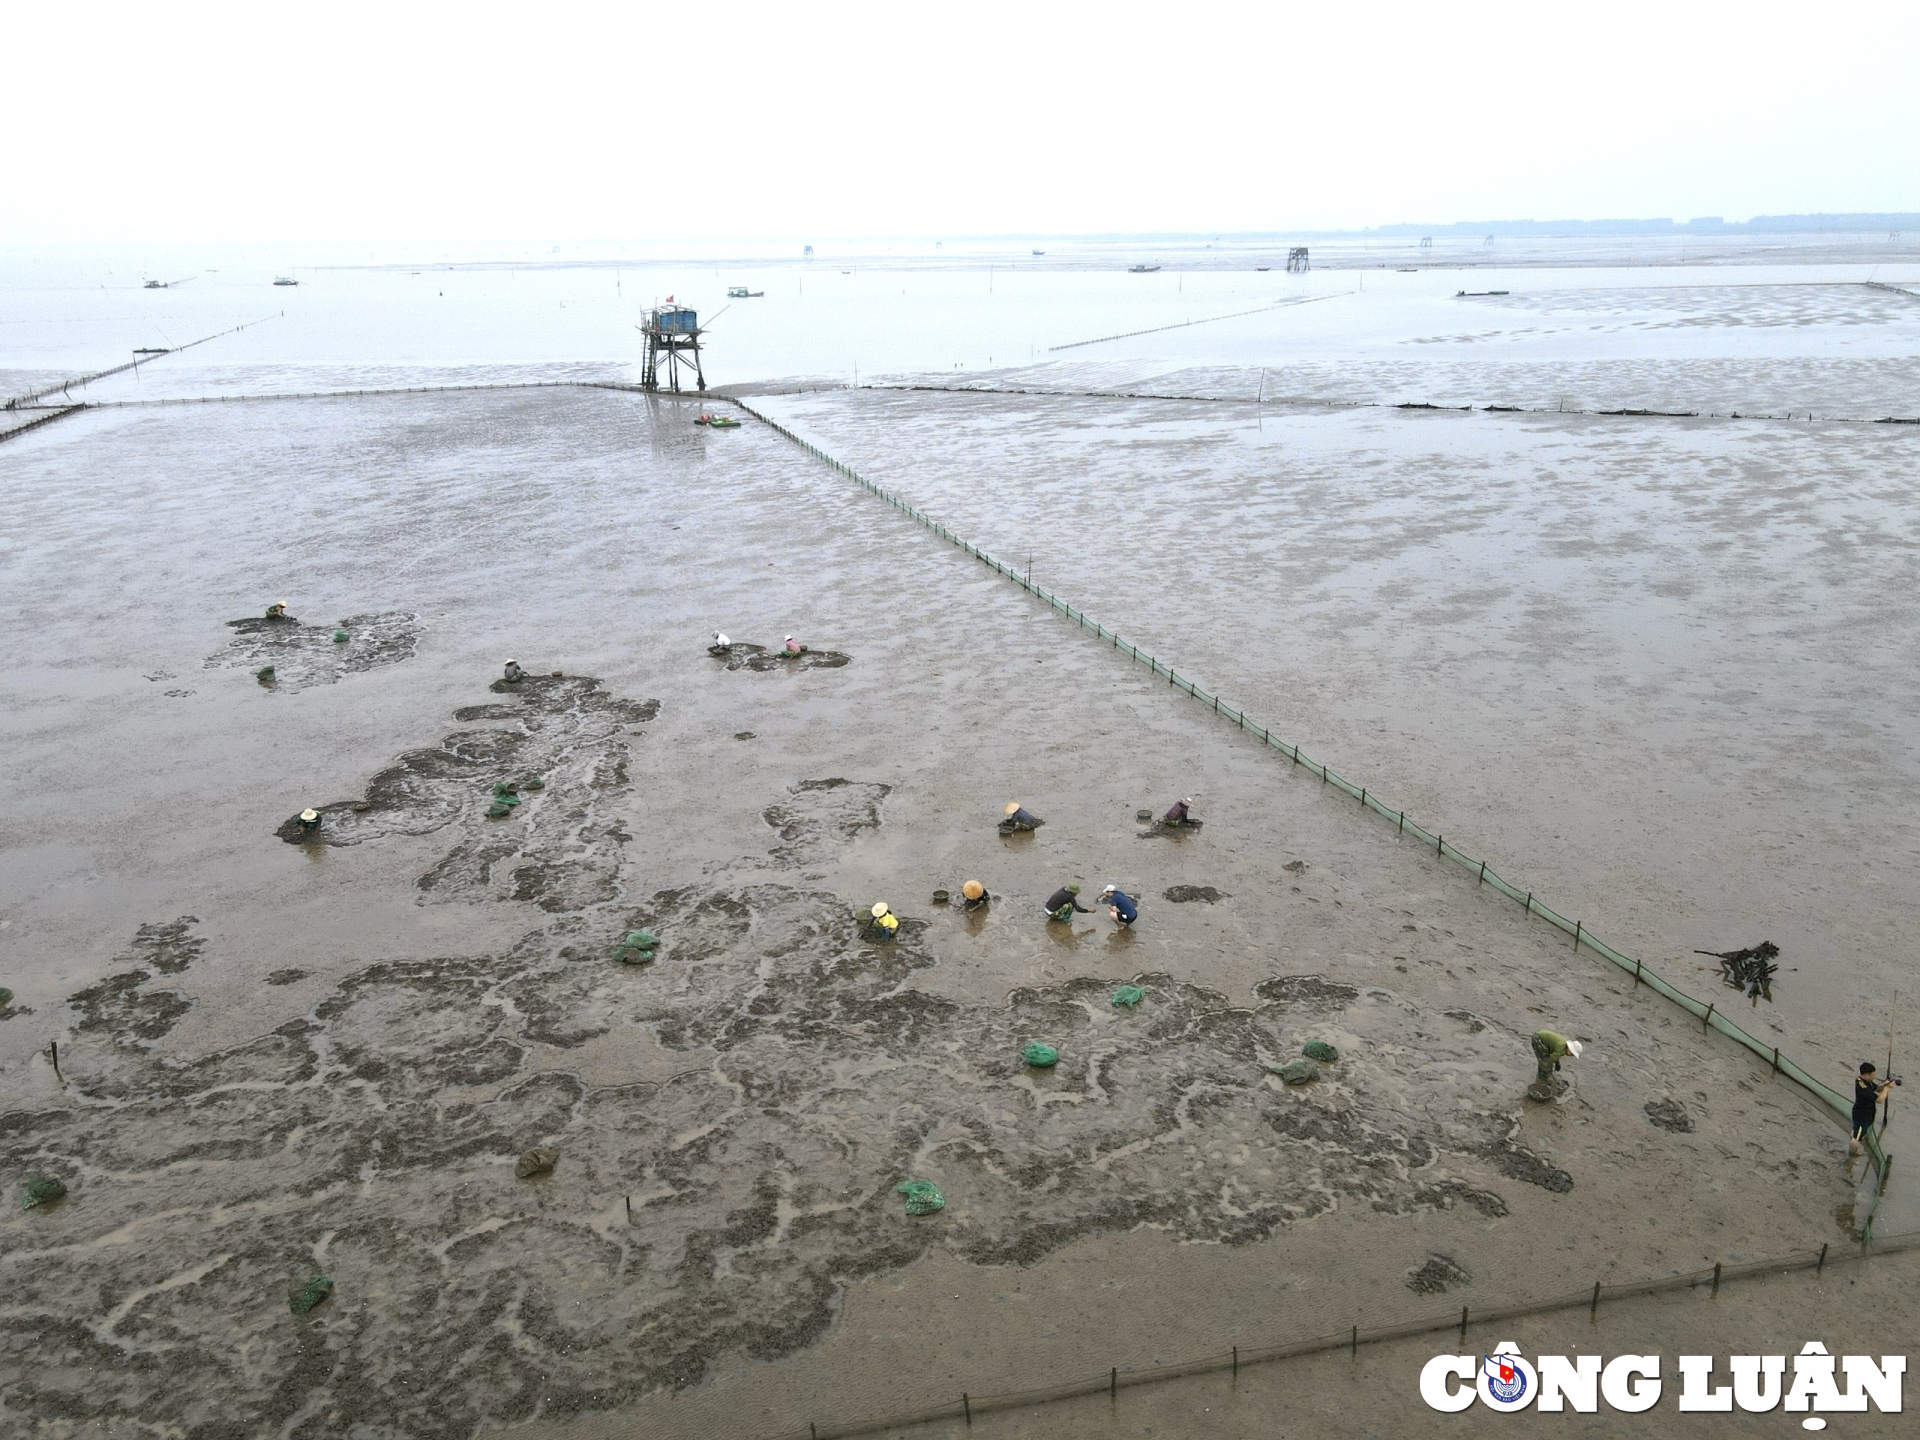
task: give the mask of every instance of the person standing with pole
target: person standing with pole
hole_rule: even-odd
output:
[[[1874,1125],[1880,1103],[1897,1082],[1894,1078],[1880,1079],[1872,1061],[1863,1061],[1855,1080],[1849,1148],[1849,1160],[1862,1153],[1867,1138]]]

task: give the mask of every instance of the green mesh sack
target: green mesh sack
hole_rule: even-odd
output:
[[[616,958],[623,963],[632,964],[651,962],[659,942],[654,933],[646,928],[629,932],[624,936],[616,950]]]
[[[289,1302],[292,1313],[297,1316],[304,1316],[331,1297],[335,1285],[326,1275],[314,1275],[302,1285],[295,1288],[289,1293]]]
[[[1318,1039],[1311,1039],[1302,1046],[1302,1054],[1309,1059],[1325,1063],[1332,1063],[1338,1060],[1339,1054],[1336,1047],[1329,1043]]]
[[[276,675],[275,666],[269,665],[261,668],[255,672],[257,680],[265,683],[274,681]]]
[[[544,789],[544,779],[536,774],[528,777],[521,782],[521,788],[530,791],[538,791]]]
[[[1306,1059],[1293,1059],[1281,1065],[1267,1067],[1270,1073],[1277,1074],[1288,1086],[1303,1085],[1318,1080],[1321,1073],[1317,1065]]]
[[[1144,989],[1135,985],[1128,984],[1118,987],[1112,994],[1111,1003],[1114,1007],[1131,1009],[1137,1007],[1145,997]]]
[[[1056,1048],[1036,1041],[1025,1046],[1022,1051],[1022,1057],[1029,1066],[1040,1068],[1052,1067],[1058,1062],[1059,1054]]]
[[[943,1210],[945,1203],[944,1196],[937,1186],[928,1181],[913,1180],[901,1182],[893,1188],[905,1197],[905,1212],[909,1217],[927,1215]]]
[[[349,639],[348,631],[343,630],[336,630],[332,637],[333,643],[347,643]]]
[[[517,787],[509,782],[500,782],[494,787],[493,798],[496,803],[512,806],[519,804],[521,798],[517,792]]]
[[[512,806],[496,801],[489,804],[486,813],[487,817],[496,819],[505,817],[512,813]]]
[[[67,1187],[59,1178],[42,1174],[34,1174],[26,1178],[22,1209],[30,1209],[59,1200],[67,1194]]]
[[[4,986],[0,986],[0,1007],[4,1007],[10,1005],[14,997],[14,992]]]

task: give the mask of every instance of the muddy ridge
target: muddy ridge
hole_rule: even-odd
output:
[[[789,654],[782,649],[772,649],[746,642],[733,642],[724,650],[708,649],[717,659],[723,661],[725,670],[734,671],[743,669],[762,673],[779,670],[803,670],[841,668],[850,662],[851,656],[837,651],[808,649],[798,654]]]
[[[141,926],[118,971],[70,998],[63,1088],[0,1113],[0,1173],[45,1172],[70,1187],[61,1207],[31,1216],[33,1264],[14,1268],[0,1344],[40,1358],[3,1401],[7,1415],[65,1427],[135,1426],[205,1440],[227,1435],[468,1437],[484,1422],[616,1407],[652,1390],[694,1385],[719,1357],[779,1358],[814,1343],[832,1324],[846,1286],[942,1249],[976,1264],[1030,1265],[1084,1235],[1151,1227],[1185,1241],[1245,1245],[1342,1206],[1391,1215],[1465,1207],[1498,1222],[1514,1182],[1566,1191],[1574,1176],[1520,1143],[1505,1031],[1465,1026],[1394,995],[1269,963],[1270,979],[1237,996],[1157,973],[1074,978],[971,1003],[917,988],[937,963],[925,920],[907,918],[892,942],[868,938],[854,898],[788,882],[717,879],[628,900],[620,894],[620,845],[593,805],[626,782],[627,735],[658,708],[608,695],[595,680],[545,677],[496,687],[500,700],[457,712],[470,727],[376,775],[364,801],[330,805],[318,843],[346,844],[457,826],[460,841],[420,884],[527,903],[532,926],[494,951],[367,963],[251,1039],[204,1055],[169,1050],[205,952],[192,917]],[[798,782],[764,810],[779,858],[850,844],[881,826],[888,785],[836,777]],[[1290,1090],[1268,1071],[1315,1038],[1339,1048],[1316,1084]],[[537,770],[545,785],[503,821],[486,818],[494,783]],[[601,1040],[596,1075],[630,1056],[631,1077],[590,1086],[569,1066],[568,1051]],[[894,1186],[931,1179],[948,1197],[939,1215],[908,1218]],[[222,970],[257,966],[265,1004],[299,974],[262,957],[220,956]],[[617,963],[619,937],[641,927],[660,936],[651,963]],[[286,1297],[323,1272],[332,1297],[296,1317]],[[551,1174],[516,1179],[516,1158],[539,1146],[559,1152]],[[1037,1071],[1021,1055],[1032,1041],[1058,1048],[1059,1064]],[[520,836],[508,861],[482,852],[496,834]],[[1137,1009],[1111,1003],[1123,981],[1146,991]]]
[[[349,676],[401,663],[413,658],[421,629],[416,614],[398,611],[349,616],[333,624],[308,624],[291,617],[275,620],[257,616],[226,622],[234,634],[225,648],[208,657],[203,668],[244,667],[257,671],[271,665],[275,673],[270,683],[276,691],[293,692],[315,685],[330,684]],[[334,639],[337,632],[345,632],[345,640]]]
[[[1463,1205],[1504,1216],[1503,1179],[1556,1186],[1562,1172],[1514,1142],[1515,1118],[1475,1072],[1498,1073],[1508,1037],[1463,1038],[1446,1059],[1409,1060],[1429,1017],[1387,992],[1283,975],[1249,1003],[1157,973],[1130,977],[1148,992],[1137,1012],[1110,1005],[1118,975],[1016,989],[1000,1004],[964,1004],[912,988],[934,961],[917,939],[867,944],[844,898],[785,884],[660,892],[639,908],[560,917],[500,953],[368,965],[268,1034],[197,1060],[149,1054],[151,972],[131,970],[80,996],[65,1097],[0,1115],[0,1165],[61,1175],[74,1193],[42,1232],[2,1330],[64,1356],[18,1388],[10,1405],[32,1419],[175,1426],[184,1434],[256,1433],[306,1413],[293,1435],[337,1434],[358,1423],[406,1436],[466,1436],[482,1418],[527,1417],[542,1398],[593,1409],[698,1380],[720,1354],[777,1358],[811,1343],[829,1327],[843,1286],[941,1247],[978,1264],[1031,1264],[1083,1234],[1150,1226],[1188,1240],[1244,1244],[1345,1204],[1393,1214]],[[590,1089],[542,1048],[626,1030],[687,1057],[674,1076]],[[1399,1059],[1341,1061],[1308,1093],[1284,1090],[1262,1069],[1313,1035],[1333,1034],[1349,1054],[1348,1022]],[[642,919],[664,936],[660,959],[640,969],[606,958],[620,929]],[[335,1298],[301,1322],[286,1314],[287,1280],[318,1268],[336,1280]],[[930,1177],[949,1197],[939,1218],[907,1219],[892,1186]],[[559,1167],[536,1187],[514,1180],[515,1157],[537,1144],[558,1147]],[[1060,1048],[1059,1066],[1036,1073],[1019,1054],[1034,1039]],[[139,1245],[96,1247],[90,1237],[131,1225]]]
[[[407,752],[371,779],[362,798],[317,805],[321,823],[311,832],[292,814],[274,832],[289,844],[353,845],[395,834],[420,835],[455,826],[459,838],[443,858],[416,881],[423,900],[494,898],[528,901],[556,913],[616,899],[620,848],[631,838],[620,819],[605,812],[607,802],[629,790],[630,734],[657,716],[660,702],[624,700],[588,677],[530,676],[516,683],[493,681],[501,701],[460,708],[454,718],[474,726],[448,734],[434,747]],[[497,786],[513,786],[512,804],[498,804]]]

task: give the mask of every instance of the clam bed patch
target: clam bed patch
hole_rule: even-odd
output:
[[[421,628],[417,616],[406,611],[349,616],[334,624],[308,625],[295,618],[273,619],[253,617],[227,622],[234,633],[227,646],[206,659],[203,668],[273,666],[275,672],[272,683],[276,690],[291,692],[317,685],[334,683],[347,676],[401,663],[413,657]],[[347,633],[344,642],[333,639],[337,630]]]
[[[1388,990],[1309,974],[1277,974],[1237,997],[1157,973],[1015,988],[999,1000],[958,1000],[918,988],[940,920],[906,919],[895,942],[867,940],[847,898],[791,881],[788,867],[877,830],[890,787],[838,777],[796,782],[764,808],[772,854],[740,857],[741,873],[631,899],[620,893],[620,829],[596,804],[627,787],[628,734],[659,707],[616,697],[587,677],[532,677],[455,716],[470,727],[398,760],[297,843],[348,844],[457,826],[459,842],[418,882],[426,892],[527,900],[549,914],[496,951],[366,964],[247,1041],[203,1055],[173,1052],[206,948],[193,917],[141,926],[119,970],[68,999],[62,1090],[0,1113],[0,1174],[56,1175],[70,1191],[56,1208],[0,1215],[1,1345],[35,1363],[0,1396],[0,1419],[50,1427],[127,1426],[140,1433],[464,1438],[483,1423],[612,1408],[654,1389],[696,1384],[720,1356],[787,1356],[828,1331],[847,1285],[943,1249],[977,1264],[1030,1264],[1084,1235],[1152,1227],[1186,1241],[1243,1244],[1345,1205],[1391,1214],[1465,1206],[1497,1220],[1510,1181],[1565,1192],[1573,1177],[1518,1142],[1511,1034],[1419,1009]],[[1319,1037],[1341,1052],[1316,1083],[1289,1089],[1267,1071]],[[538,773],[545,785],[502,820],[485,816],[493,783]],[[948,1198],[939,1215],[907,1218],[894,1185],[932,1179]],[[220,966],[254,965],[266,1007],[305,972],[235,955]],[[617,937],[642,926],[663,937],[651,964],[615,963]],[[587,1085],[568,1054],[596,1041],[595,1076],[631,1057],[631,1080]],[[296,1316],[287,1295],[323,1271],[333,1298]],[[537,1145],[559,1150],[552,1173],[519,1180],[514,1159]],[[1020,1054],[1035,1040],[1059,1049],[1059,1064],[1035,1071]],[[1127,978],[1147,992],[1136,1010],[1110,1003]]]
[[[371,779],[362,798],[319,805],[320,828],[307,833],[292,815],[274,832],[287,843],[347,846],[396,834],[421,836],[458,824],[459,838],[446,855],[416,881],[424,900],[514,899],[528,901],[554,913],[572,911],[618,898],[619,848],[631,839],[621,820],[602,808],[629,789],[630,731],[658,715],[659,701],[636,701],[613,695],[594,678],[531,676],[514,684],[496,679],[491,687],[503,700],[456,710],[454,719],[474,726],[447,735],[436,746],[407,752]],[[502,818],[488,818],[495,785],[505,781],[522,786],[521,800]]]
[[[848,1282],[901,1268],[936,1246],[979,1264],[1028,1264],[1085,1234],[1150,1226],[1187,1240],[1245,1244],[1345,1204],[1396,1214],[1465,1204],[1497,1218],[1507,1180],[1567,1188],[1568,1176],[1519,1144],[1503,1072],[1512,1037],[1471,1035],[1381,989],[1282,975],[1237,998],[1150,973],[1137,1012],[1111,1006],[1115,976],[1012,990],[1003,1003],[967,1004],[913,988],[933,962],[920,927],[890,945],[862,941],[841,896],[771,883],[657,893],[644,907],[560,916],[497,953],[373,964],[349,975],[313,1007],[243,1044],[198,1058],[153,1054],[140,996],[179,997],[145,965],[72,1002],[92,1019],[62,1052],[65,1094],[0,1115],[0,1166],[62,1176],[72,1193],[54,1213],[8,1217],[5,1333],[40,1358],[0,1406],[22,1421],[141,1424],[184,1432],[468,1436],[479,1421],[611,1407],[651,1389],[695,1383],[718,1355],[778,1358],[822,1336]],[[556,1053],[606,1031],[642,1033],[686,1061],[665,1078],[589,1088]],[[1345,1058],[1316,1085],[1287,1091],[1262,1069],[1320,1034],[1335,1038]],[[611,936],[642,919],[667,936],[659,961],[634,969],[606,959]],[[892,1187],[907,1177],[934,1179],[949,1199],[940,1216],[908,1220]],[[336,1281],[335,1298],[302,1319],[288,1314],[287,1288],[318,1266]],[[515,1180],[514,1156],[548,1143],[561,1153],[550,1177]],[[1037,1038],[1061,1049],[1052,1071],[1029,1070],[1019,1049]]]

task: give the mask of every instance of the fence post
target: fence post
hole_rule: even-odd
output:
[[[1363,786],[1359,799],[1360,804],[1364,807],[1367,799],[1367,789]]]
[[[1816,1276],[1820,1275],[1823,1271],[1826,1258],[1829,1246],[1827,1242],[1823,1242],[1820,1250],[1816,1268]]]
[[[1717,1298],[1721,1278],[1722,1266],[1721,1262],[1716,1262],[1713,1271],[1713,1280],[1710,1298]]]
[[[1357,1360],[1357,1323],[1352,1328],[1350,1357]]]
[[[1772,1073],[1777,1074],[1779,1070],[1779,1048],[1774,1046],[1772,1062]]]
[[[1477,884],[1483,884],[1487,868],[1487,862],[1483,860],[1481,863]]]
[[[1642,968],[1642,961],[1638,958],[1635,959],[1635,987],[1637,989],[1641,982]],[[1777,1049],[1776,1051],[1776,1062],[1777,1060]]]
[[[1597,1307],[1601,1292],[1601,1282],[1597,1280],[1594,1285],[1592,1299],[1590,1306],[1590,1320],[1597,1320]]]
[[[1113,1367],[1110,1371],[1110,1400],[1117,1400],[1117,1367]]]
[[[1444,835],[1439,835],[1436,839],[1436,855],[1444,858]]]
[[[971,1427],[971,1421],[970,1398],[967,1392],[963,1392],[963,1407],[966,1423],[969,1428]]]
[[[1398,829],[1398,833],[1403,835],[1405,823],[1404,810],[1399,812]]]
[[[1577,921],[1573,944],[1573,948],[1577,951],[1581,942],[1583,925],[1583,922]]]
[[[1703,1030],[1710,1030],[1711,1026],[1710,1022],[1717,1002],[1710,1004],[1708,1010],[1703,1018]]]
[[[1532,892],[1528,891],[1525,902],[1526,913],[1530,916],[1531,910],[1531,906]]]
[[[1237,1345],[1232,1348],[1232,1371],[1233,1375],[1237,1380],[1238,1368],[1238,1351]]]
[[[1464,1346],[1468,1322],[1468,1307],[1463,1305],[1462,1310],[1460,1326],[1460,1341]]]

